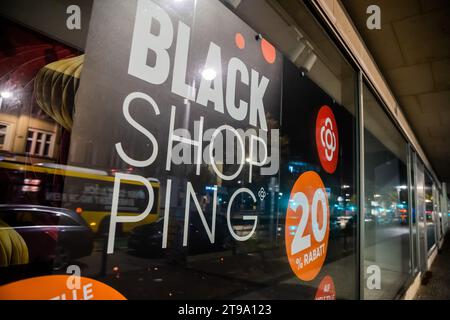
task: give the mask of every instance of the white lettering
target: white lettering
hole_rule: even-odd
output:
[[[172,92],[182,97],[193,101],[195,100],[196,90],[194,86],[191,86],[185,83],[186,77],[187,64],[189,48],[190,34],[190,29],[187,25],[180,21],[179,20],[178,28],[178,32],[176,48],[173,75],[172,88]]]
[[[186,200],[185,209],[184,233],[183,240],[183,246],[187,246],[189,225],[190,204],[191,197],[195,205],[208,236],[211,243],[215,243],[215,232],[216,218],[217,196],[217,186],[214,186],[213,206],[212,217],[212,225],[210,230],[208,225],[203,212],[198,201],[194,190],[192,186],[191,182],[187,182]]]
[[[215,44],[211,41],[209,48],[208,54],[203,72],[206,70],[215,73],[214,79],[209,79],[203,75],[200,83],[199,94],[198,92],[197,103],[207,107],[208,101],[214,102],[215,110],[224,114],[223,91],[222,75],[221,64],[221,52],[220,47]],[[210,88],[213,83],[214,88]]]
[[[109,231],[108,237],[107,252],[108,254],[112,254],[114,252],[114,248],[116,225],[118,223],[131,223],[140,221],[146,218],[150,212],[153,205],[154,199],[154,193],[153,188],[148,180],[141,176],[121,173],[116,173],[115,175],[113,195],[111,211]],[[148,203],[146,209],[142,213],[138,215],[124,216],[118,216],[118,206],[119,202],[120,188],[121,180],[128,180],[132,181],[139,182],[145,186],[148,192],[149,196]]]
[[[173,37],[173,26],[169,15],[159,6],[149,0],[139,0],[137,4],[136,16],[131,49],[128,73],[149,83],[158,85],[164,83],[168,78],[170,67],[170,57],[167,50],[172,45]],[[156,56],[156,60],[153,66],[149,66],[147,63],[149,49],[153,51]],[[160,25],[160,31],[158,35],[150,33],[152,23],[156,20]]]
[[[241,73],[241,82],[246,85],[249,85],[249,76],[248,71],[244,63],[240,60],[236,58],[231,58],[228,64],[227,82],[226,103],[228,113],[235,119],[239,121],[244,120],[247,115],[248,111],[248,103],[242,100],[239,100],[239,107],[236,107],[235,102],[236,88],[236,84],[237,72]]]
[[[245,241],[251,238],[251,237],[254,233],[256,229],[258,218],[256,215],[245,215],[243,216],[243,220],[253,220],[254,224],[252,230],[248,234],[244,236],[240,236],[235,233],[231,224],[231,210],[234,200],[238,194],[245,193],[249,194],[252,198],[254,202],[256,202],[256,198],[254,194],[250,189],[246,188],[239,188],[234,192],[229,201],[229,203],[227,209],[227,223],[230,234],[238,241]]]
[[[151,156],[147,159],[142,161],[135,160],[128,156],[123,149],[121,143],[115,143],[116,150],[122,160],[128,164],[137,167],[146,167],[152,164],[155,160],[157,156],[158,152],[158,144],[154,136],[145,128],[133,119],[130,114],[129,109],[130,103],[135,99],[141,99],[145,100],[152,106],[154,111],[156,115],[159,115],[160,113],[159,109],[155,101],[149,96],[143,93],[139,92],[133,92],[126,97],[123,104],[123,113],[125,118],[129,124],[144,135],[151,141],[153,148],[153,152]]]
[[[260,126],[261,130],[267,130],[267,126],[263,100],[265,92],[267,88],[269,83],[269,79],[262,75],[261,81],[259,81],[259,73],[253,69],[251,71],[251,84],[250,107],[250,118],[249,123],[254,126],[257,126],[257,118],[259,118]]]

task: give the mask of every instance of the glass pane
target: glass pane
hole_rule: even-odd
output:
[[[237,6],[230,1],[226,1],[237,15],[250,25],[254,27],[284,54],[282,120],[280,177],[282,198],[280,211],[289,212],[287,199],[292,196],[291,191],[296,181],[306,172],[311,171],[318,172],[327,190],[330,212],[329,228],[329,245],[327,249],[327,261],[316,279],[312,281],[301,282],[304,286],[316,289],[320,280],[327,276],[333,279],[338,298],[351,299],[356,297],[356,211],[357,200],[355,178],[355,150],[354,146],[355,128],[355,73],[308,11],[301,1],[274,1],[270,3],[261,0],[256,7],[254,1],[239,1]],[[323,131],[318,123],[322,113],[328,107],[336,123],[323,123]],[[328,154],[319,154],[320,145],[331,147]],[[293,298],[307,298],[301,289]],[[348,271],[346,278],[341,276],[339,272],[340,267]],[[334,168],[327,159],[327,155],[337,161]],[[334,144],[336,135],[338,138],[338,146]],[[334,156],[330,151],[336,146]]]
[[[35,145],[34,151],[33,149],[31,152],[32,153],[36,155],[40,155],[41,145],[41,144],[40,140],[38,140]]]
[[[2,145],[4,144],[6,140],[6,136],[8,127],[7,125],[0,124],[0,146],[4,146]]]
[[[16,210],[11,210],[13,207],[9,208],[2,208],[0,215],[0,217],[4,223],[8,224],[11,227],[24,227],[47,226],[57,226],[59,222],[60,217],[55,214],[51,212],[44,211]]]
[[[50,149],[50,145],[49,143],[45,143],[43,155],[46,156],[50,155],[49,154]]]
[[[433,181],[428,172],[425,176],[425,207],[426,221],[427,243],[427,252],[435,245],[436,241],[436,229],[435,220],[434,216],[435,216],[434,210],[435,202],[433,195]]]
[[[424,165],[418,157],[416,157],[416,184],[417,206],[416,210],[417,214],[418,234],[418,254],[419,270],[427,270],[428,257],[427,253],[426,242],[427,233],[426,218],[426,212],[425,181],[425,169]]]
[[[26,153],[30,153],[32,152],[31,150],[32,144],[32,140],[27,140],[26,145]]]
[[[411,186],[410,184],[411,202],[410,206],[411,230],[411,238],[412,236],[411,243],[412,246],[411,251],[412,255],[411,259],[412,263],[412,269],[415,273],[418,269],[418,234],[417,215],[418,215],[416,207],[417,196],[416,191],[417,186],[416,181],[416,163],[415,165],[416,158],[416,154],[410,149],[410,179]]]
[[[42,142],[43,134],[44,133],[38,132],[37,135],[37,140],[38,142]]]
[[[364,85],[364,122],[365,192],[365,205],[364,240],[365,244],[364,257],[364,268],[366,283],[364,294],[366,299],[393,299],[410,275],[409,230],[407,170],[407,146],[406,142],[368,88]]]
[[[355,73],[303,4],[297,1],[239,1],[186,0],[182,1],[149,0],[94,0],[85,53],[67,46],[72,41],[61,36],[51,39],[14,22],[1,18],[11,58],[33,60],[33,71],[29,76],[36,81],[21,93],[23,103],[2,108],[0,119],[27,120],[32,130],[20,125],[15,138],[14,156],[0,160],[0,203],[30,206],[47,218],[46,212],[68,211],[77,227],[63,233],[71,245],[71,263],[79,265],[83,276],[107,283],[129,299],[216,299],[232,297],[238,299],[353,299],[357,297],[356,237],[357,203],[355,172]],[[40,251],[44,242],[30,241],[29,231],[24,230],[21,235],[30,251],[62,274],[66,273],[48,251]],[[0,277],[4,283],[50,273],[38,270],[30,259],[27,269],[11,277]],[[37,239],[45,239],[52,248],[60,234],[42,227],[35,229]],[[284,28],[272,28],[287,16],[294,22]],[[11,72],[16,70],[7,60],[1,67]],[[24,149],[35,154],[23,155]],[[136,218],[132,222],[124,216]]]

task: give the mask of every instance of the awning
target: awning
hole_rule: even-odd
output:
[[[84,59],[84,55],[80,55],[72,58],[61,60],[48,64],[40,70],[36,76],[34,90],[37,103],[49,116],[66,129],[70,131],[73,124],[73,116],[75,95],[79,85],[79,81]]]

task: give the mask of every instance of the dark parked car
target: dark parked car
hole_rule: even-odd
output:
[[[215,243],[211,244],[203,225],[198,215],[192,214],[190,220],[188,234],[188,244],[187,249],[190,254],[198,254],[231,249],[235,244],[234,238],[230,235],[225,217],[216,216]],[[162,243],[164,219],[162,218],[154,223],[136,227],[131,231],[128,242],[128,247],[137,251],[138,253],[153,256],[159,256],[163,254]],[[171,220],[168,233],[169,245],[171,241],[173,246],[180,248],[182,245],[184,222]],[[212,221],[207,221],[210,226]]]
[[[93,233],[82,217],[73,211],[61,208],[30,205],[0,205],[0,226],[5,236],[5,232],[12,234],[10,239],[17,239],[13,245],[21,247],[15,250],[23,255],[22,259],[28,260],[28,265],[31,266],[36,264],[52,266],[53,270],[59,270],[67,266],[72,260],[90,255],[93,249]],[[26,263],[15,261],[16,264]]]

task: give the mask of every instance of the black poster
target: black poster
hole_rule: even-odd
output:
[[[175,216],[186,222],[190,214],[201,217],[210,241],[214,241],[214,219],[228,219],[228,226],[236,241],[243,242],[251,238],[259,227],[273,229],[278,187],[279,157],[278,144],[280,117],[282,66],[282,55],[265,39],[250,28],[219,2],[206,0],[196,1],[108,1],[95,1],[87,46],[85,63],[77,99],[69,160],[72,165],[101,169],[120,177],[140,183],[144,180],[152,181],[154,189],[149,195],[149,201],[168,220]],[[117,186],[112,197],[111,211],[113,218],[118,212],[142,212],[145,208],[128,208],[125,197]],[[230,221],[235,218],[253,228],[239,236],[232,229]],[[110,237],[114,238],[114,229],[110,228]],[[185,237],[182,245],[189,245]]]

